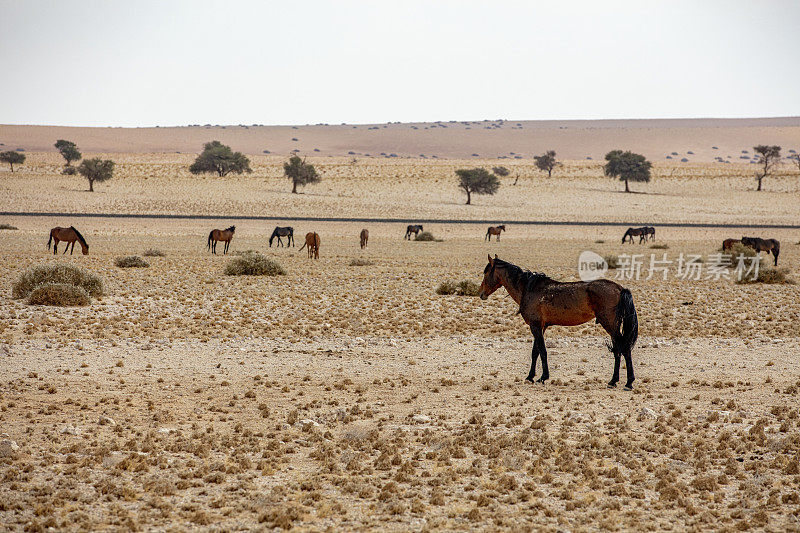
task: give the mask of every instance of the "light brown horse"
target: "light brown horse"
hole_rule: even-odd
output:
[[[360,233],[360,246],[362,250],[366,247],[367,247],[369,236],[369,231],[366,229],[362,229]]]
[[[63,253],[65,254],[72,244],[70,255],[74,252],[74,245],[77,240],[82,248],[83,255],[88,255],[89,251],[89,246],[85,239],[81,234],[73,225],[68,228],[56,227],[51,229],[50,236],[47,246],[49,251],[52,242],[53,244],[53,250],[54,256],[57,252],[57,247],[59,242],[63,241],[67,243]]]
[[[500,237],[501,232],[506,230],[505,225],[500,225],[495,227],[489,227],[485,236],[485,240],[491,241],[491,236],[495,235],[498,242]]]
[[[775,239],[765,239],[754,237],[742,237],[741,242],[744,246],[752,247],[755,250],[757,255],[763,251],[768,254],[772,253],[774,260],[774,266],[777,266],[778,258],[780,251],[780,242]]]
[[[624,355],[627,371],[625,390],[631,390],[634,379],[634,373],[631,352],[638,337],[638,317],[630,291],[610,280],[601,279],[588,282],[562,282],[556,281],[543,274],[528,271],[501,259],[489,256],[479,294],[484,300],[501,286],[505,287],[510,296],[519,306],[519,313],[529,326],[534,338],[531,367],[526,380],[534,382],[537,358],[541,355],[543,372],[537,382],[544,383],[549,377],[549,371],[544,333],[550,325],[573,326],[582,324],[593,319],[602,326],[611,337],[611,342],[608,346],[615,359],[613,376],[607,387],[615,388],[619,378],[620,357]]]
[[[230,244],[235,232],[235,226],[230,226],[224,230],[214,229],[210,232],[208,239],[208,244],[207,249],[210,249],[213,254],[216,254],[216,245],[219,240],[225,243],[224,248],[223,255],[227,254]]]
[[[310,232],[306,234],[304,245],[298,250],[300,251],[307,246],[308,256],[310,258],[319,259],[320,238],[318,234],[314,232]]]
[[[738,239],[725,239],[722,244],[722,250],[724,251],[728,251],[732,249],[734,244],[739,243],[742,241]]]

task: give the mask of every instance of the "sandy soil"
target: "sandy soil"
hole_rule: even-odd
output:
[[[488,299],[435,295],[435,287],[445,279],[479,281],[487,252],[566,280],[577,278],[577,256],[586,248],[602,253],[713,253],[730,231],[659,228],[657,244],[669,245],[666,250],[619,244],[617,228],[538,228],[511,226],[500,242],[484,243],[482,226],[453,224],[429,227],[443,242],[403,242],[401,224],[370,224],[370,247],[358,249],[359,223],[294,224],[299,236],[314,229],[322,236],[321,260],[309,262],[304,251],[268,248],[265,241],[274,223],[239,222],[231,251],[258,250],[283,264],[288,275],[274,278],[230,278],[221,273],[231,257],[211,256],[205,250],[207,231],[227,221],[80,219],[91,254],[53,257],[45,249],[47,229],[59,222],[48,217],[3,218],[20,229],[2,232],[0,326],[0,522],[12,529],[255,529],[259,528],[424,530],[428,529],[663,530],[800,530],[800,423],[797,396],[800,385],[800,290],[797,285],[738,285],[728,281],[629,280],[641,322],[640,342],[633,355],[637,378],[634,393],[605,389],[612,363],[598,325],[548,330],[552,381],[543,387],[525,384],[531,337],[503,289]],[[84,308],[45,308],[10,299],[10,285],[26,267],[50,261],[67,261],[102,275],[106,295]],[[783,240],[781,263],[799,280],[800,248],[796,232],[776,229],[769,234]],[[158,247],[168,255],[150,258],[149,269],[118,269],[114,257],[140,253]],[[356,257],[372,264],[349,266]],[[62,209],[77,208],[66,199]]]
[[[693,162],[709,162],[719,156],[737,161],[745,149],[752,155],[752,147],[758,144],[776,144],[787,148],[800,149],[800,117],[778,118],[728,119],[550,121],[491,121],[355,125],[264,126],[247,125],[181,127],[175,128],[85,128],[0,125],[0,142],[10,149],[22,148],[31,151],[54,151],[53,144],[56,139],[70,139],[86,151],[138,153],[157,152],[199,152],[204,142],[217,139],[247,154],[262,154],[264,150],[283,155],[295,149],[307,155],[344,156],[351,152],[357,155],[413,157],[465,158],[484,157],[530,158],[552,148],[564,159],[600,159],[610,150],[622,147],[640,152],[657,162],[676,151],[675,160],[686,158]]]

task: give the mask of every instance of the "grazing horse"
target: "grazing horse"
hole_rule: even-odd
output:
[[[423,231],[423,225],[419,224],[421,225],[409,225],[408,224],[406,233],[404,239],[408,239],[409,240],[411,239],[410,235],[413,233],[415,237],[421,232]]]
[[[722,249],[723,251],[727,251],[731,250],[734,244],[739,243],[742,241],[738,239],[725,239],[722,244]]]
[[[67,243],[63,253],[65,254],[72,244],[70,255],[72,255],[74,251],[74,245],[77,240],[82,248],[83,255],[88,255],[89,251],[89,246],[82,234],[73,226],[68,227],[70,228],[55,227],[51,229],[50,235],[47,246],[49,251],[52,242],[53,244],[53,254],[57,254],[57,247],[59,242],[63,241]]]
[[[485,236],[485,240],[491,241],[491,236],[494,235],[497,237],[496,240],[499,241],[500,236],[501,232],[506,230],[505,225],[499,225],[495,227],[489,227]]]
[[[277,246],[283,246],[282,242],[281,237],[287,237],[287,247],[290,245],[294,246],[293,227],[276,227],[273,232],[269,239],[269,246],[271,247],[273,243],[273,239],[277,238]]]
[[[366,247],[367,247],[369,236],[369,231],[366,229],[362,229],[360,233],[360,246],[362,250]]]
[[[216,245],[219,240],[225,242],[223,255],[227,254],[230,244],[235,232],[235,226],[231,226],[225,230],[213,229],[208,236],[208,244],[207,249],[211,250],[213,254],[216,254]]]
[[[314,232],[308,232],[305,237],[305,242],[303,246],[298,250],[300,251],[307,246],[308,258],[319,259],[320,238],[318,234]]]
[[[752,237],[742,237],[741,242],[743,245],[754,249],[757,255],[764,250],[767,254],[771,253],[774,257],[774,266],[777,266],[778,258],[780,251],[780,242],[775,239],[764,239]]]
[[[637,235],[640,239],[639,243],[641,244],[647,237],[646,228],[642,227],[643,228],[628,228],[624,235],[622,239],[623,245],[629,237],[630,239],[630,243],[633,243],[633,237]]]
[[[519,306],[518,312],[529,326],[534,337],[531,366],[526,380],[534,382],[537,360],[541,355],[543,372],[538,382],[543,383],[550,377],[544,335],[546,328],[554,325],[569,326],[580,325],[593,319],[602,326],[611,337],[611,342],[607,344],[615,359],[613,375],[607,387],[614,388],[619,380],[620,357],[624,355],[627,371],[625,390],[631,390],[634,379],[634,373],[631,352],[638,337],[638,319],[631,292],[611,280],[601,279],[588,282],[562,282],[556,281],[543,274],[524,270],[514,264],[498,259],[496,255],[490,259],[484,270],[484,278],[480,287],[479,296],[484,300],[501,286],[505,287],[508,293]]]

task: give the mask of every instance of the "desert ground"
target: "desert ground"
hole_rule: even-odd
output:
[[[203,215],[212,219],[130,218],[2,215],[0,221],[18,229],[0,231],[0,274],[6,283],[0,302],[0,523],[10,530],[326,530],[743,530],[800,531],[800,284],[738,284],[726,279],[679,280],[673,275],[619,281],[633,292],[641,332],[633,356],[636,379],[633,392],[605,388],[614,363],[601,327],[593,323],[547,330],[551,380],[544,385],[526,383],[532,336],[503,288],[487,299],[435,294],[445,280],[480,282],[488,253],[567,282],[576,280],[579,253],[667,255],[717,253],[723,238],[752,234],[781,240],[780,264],[791,279],[800,280],[800,228],[658,227],[674,223],[799,225],[800,176],[787,165],[757,193],[749,164],[657,162],[652,183],[631,185],[639,194],[621,194],[621,183],[602,177],[598,161],[566,160],[549,180],[527,160],[309,157],[322,171],[323,181],[293,196],[276,155],[253,156],[254,174],[222,178],[190,176],[188,154],[137,153],[110,146],[105,155],[118,161],[117,176],[88,193],[80,177],[63,176],[55,153],[31,152],[19,171],[0,170],[4,211],[100,214]],[[104,295],[85,307],[39,307],[11,297],[11,284],[30,266],[60,261],[86,268],[104,279]],[[493,220],[508,225],[499,242],[484,243],[485,225],[462,222],[424,225],[440,242],[404,241],[405,223],[236,220],[240,216]],[[454,168],[501,164],[513,170],[496,196],[477,196],[469,207],[455,185]],[[225,264],[249,249],[278,261],[288,273],[275,277],[224,276]],[[622,226],[523,225],[525,221],[647,222],[657,227],[656,242],[621,245]],[[90,243],[90,255],[53,255],[45,248],[50,227],[77,226]],[[228,257],[206,251],[208,231],[233,224],[237,227]],[[274,225],[293,225],[298,247],[269,249],[267,239]],[[166,255],[147,258],[149,268],[117,268],[113,259],[155,248]],[[311,261],[299,247],[307,230],[321,234],[321,259]],[[368,248],[360,250],[357,237],[364,226],[371,230]]]

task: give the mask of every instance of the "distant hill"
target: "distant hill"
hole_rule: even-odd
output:
[[[777,144],[787,149],[800,150],[800,116],[782,118],[529,121],[500,120],[342,125],[273,126],[251,125],[132,128],[105,128],[16,125],[0,125],[0,150],[54,151],[53,143],[60,138],[72,140],[85,152],[120,153],[199,152],[204,142],[217,139],[247,154],[273,153],[284,156],[295,150],[307,155],[346,155],[379,157],[476,158],[528,158],[553,148],[561,159],[600,159],[607,151],[617,148],[635,150],[656,161],[667,159],[707,162],[719,157],[736,162],[746,162],[754,144]]]

